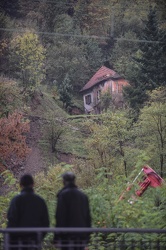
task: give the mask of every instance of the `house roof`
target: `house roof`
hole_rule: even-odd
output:
[[[93,76],[86,84],[81,90],[81,92],[89,89],[96,85],[98,83],[104,80],[109,79],[114,79],[123,78],[121,77],[114,71],[104,66],[102,66]]]

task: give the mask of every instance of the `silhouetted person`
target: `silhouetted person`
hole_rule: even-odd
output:
[[[45,202],[43,198],[42,198],[38,195],[34,193],[33,187],[34,185],[34,181],[32,176],[28,174],[26,174],[21,177],[20,182],[21,191],[18,195],[13,198],[10,204],[7,215],[8,222],[7,227],[10,228],[32,228],[45,227],[49,227],[49,219],[47,207]],[[30,233],[32,232],[28,233],[11,233],[10,236],[11,243],[19,244],[17,243],[19,242],[23,242],[23,244],[27,245],[31,243],[33,242],[36,243],[38,242],[38,238],[36,233]],[[33,249],[32,247],[28,248],[28,245],[27,248],[23,247],[25,248],[12,247],[9,249],[24,249],[22,250],[28,249]],[[45,234],[42,234],[41,241],[44,237]]]
[[[79,227],[83,228],[86,227],[91,227],[91,218],[88,198],[75,184],[75,175],[71,172],[66,172],[63,176],[62,174],[64,187],[60,190],[57,196],[57,201],[56,216],[55,214],[56,220],[56,227],[65,227],[69,228],[70,227]],[[82,233],[71,233],[73,234],[67,233],[60,233],[58,238],[58,234],[55,234],[54,238],[55,242],[59,239],[61,243],[62,244],[69,245],[61,248],[63,250],[77,250],[75,249],[80,250],[84,249],[84,245],[88,243],[89,237],[89,232],[88,234]],[[78,246],[72,247],[70,246],[71,240],[72,240],[74,244],[82,244],[82,246]]]

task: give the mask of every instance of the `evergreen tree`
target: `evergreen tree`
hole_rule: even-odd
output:
[[[141,43],[138,51],[133,59],[134,63],[132,66],[132,73],[126,77],[130,80],[131,86],[126,88],[125,89],[125,95],[131,106],[133,108],[138,112],[140,108],[142,108],[144,104],[148,97],[147,91],[151,91],[155,89],[160,86],[166,86],[166,73],[165,69],[166,65],[166,59],[165,54],[166,50],[166,46],[164,42],[165,37],[165,33],[159,27],[155,9],[150,8],[147,21],[144,29],[142,33],[142,37],[139,39],[145,40],[145,42]]]
[[[70,84],[70,80],[68,75],[67,73],[64,79],[60,85],[58,86],[58,90],[60,98],[60,99],[63,103],[63,107],[67,108],[66,109],[70,106],[72,97],[72,85]]]
[[[147,90],[152,90],[160,86],[165,86],[166,82],[166,74],[165,69],[166,65],[165,52],[166,48],[165,39],[165,33],[160,29],[156,15],[156,11],[152,9],[150,9],[147,22],[143,33],[142,39],[151,41],[151,43],[143,43],[140,48],[142,57],[135,60],[138,62],[140,69],[142,73],[140,76],[140,81],[145,84]]]

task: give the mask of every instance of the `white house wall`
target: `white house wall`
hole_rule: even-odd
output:
[[[97,96],[97,92],[98,90],[105,91],[109,89],[110,89],[110,92],[112,92],[112,88],[113,84],[112,85],[112,80],[109,80],[105,82],[100,84],[99,85],[94,87],[92,91],[83,95],[83,99],[84,103],[85,113],[88,113],[93,111],[93,107],[98,103]],[[91,103],[89,104],[86,103],[86,97],[90,95],[91,97]]]
[[[84,105],[85,113],[91,112],[93,109],[93,100],[94,100],[93,96],[93,92],[89,92],[91,93],[87,93],[83,95]],[[90,104],[86,104],[86,96],[87,96],[90,95],[91,97],[91,103]]]

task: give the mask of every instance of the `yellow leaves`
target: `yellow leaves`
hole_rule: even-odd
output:
[[[17,35],[11,42],[11,53],[15,58],[15,62],[17,62],[18,66],[19,67],[21,72],[24,76],[25,79],[29,86],[30,85],[36,85],[40,83],[43,80],[44,76],[43,72],[45,56],[45,50],[43,46],[41,45],[37,35],[29,31],[22,35]]]

